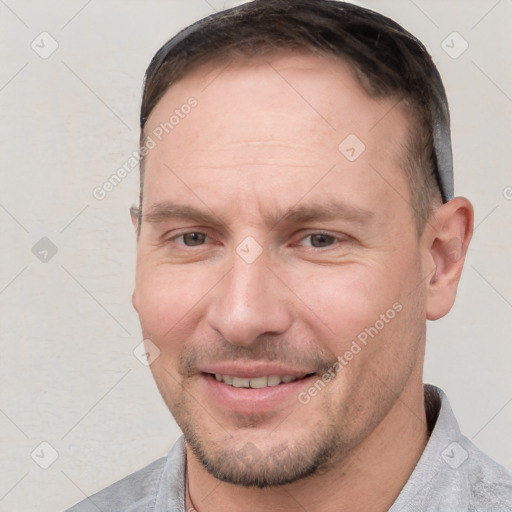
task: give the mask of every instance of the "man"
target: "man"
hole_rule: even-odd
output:
[[[512,511],[512,475],[482,453],[461,434],[446,397],[440,389],[422,384],[426,321],[446,316],[453,304],[473,226],[473,209],[468,199],[454,197],[448,107],[440,77],[423,45],[393,21],[355,5],[323,0],[258,0],[202,20],[181,32],[160,49],[147,69],[141,114],[141,205],[131,213],[138,232],[137,272],[133,303],[139,315],[152,372],[162,396],[184,434],[167,456],[79,504],[71,511],[316,511]]]

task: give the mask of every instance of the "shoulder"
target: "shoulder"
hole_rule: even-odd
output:
[[[446,395],[438,388],[437,393],[441,400],[441,407],[434,432],[440,441],[439,448],[442,461],[442,469],[439,473],[440,486],[455,492],[459,503],[466,506],[459,508],[473,512],[512,512],[512,473],[479,449],[472,441],[462,434]]]
[[[183,510],[185,501],[186,446],[182,435],[174,444],[167,456],[157,460],[140,470],[130,475],[70,508],[65,512],[98,512],[98,510],[107,512],[152,512],[166,510]]]
[[[67,510],[66,512],[96,512],[99,510],[107,510],[113,512],[126,512],[131,511],[135,512],[146,511],[151,502],[155,500],[161,478],[167,458],[163,457],[134,473],[113,484],[99,492],[89,497]]]
[[[478,449],[471,441],[466,440],[465,446],[468,451],[467,481],[469,489],[469,510],[473,512],[488,511],[512,511],[512,473]]]
[[[512,512],[512,473],[485,454],[469,439],[462,434],[449,402],[443,391],[428,384],[425,388],[425,404],[428,424],[431,435],[422,455],[408,481],[389,512],[435,512],[447,510],[451,512]]]

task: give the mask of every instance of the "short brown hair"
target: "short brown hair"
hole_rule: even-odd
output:
[[[371,97],[404,100],[412,107],[413,119],[409,140],[402,152],[401,165],[408,179],[418,232],[421,234],[435,202],[450,200],[453,193],[449,117],[446,95],[440,76],[430,56],[422,43],[394,21],[378,13],[355,5],[333,0],[257,0],[214,14],[197,22],[183,30],[165,44],[154,56],[146,72],[140,118],[142,148],[145,136],[144,129],[148,117],[167,90],[188,73],[206,63],[244,59],[286,51],[295,52],[307,51],[339,58],[352,65],[362,86]],[[141,160],[139,228],[143,194],[144,161]]]

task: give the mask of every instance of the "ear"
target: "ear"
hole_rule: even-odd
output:
[[[435,269],[427,284],[426,316],[428,320],[436,320],[446,315],[453,306],[467,251],[473,232],[474,214],[472,205],[466,198],[458,197],[436,208],[425,230],[425,241],[428,253],[429,267]]]
[[[135,206],[137,205],[131,205],[129,212],[130,210],[131,221],[134,228],[138,231],[139,229],[139,222],[140,212],[139,207]]]
[[[135,205],[131,205],[130,210],[131,221],[133,226],[137,232],[137,240],[139,235],[140,229],[140,209]],[[137,289],[136,286],[132,294],[132,304],[135,310],[138,312],[138,298]]]
[[[135,288],[132,294],[132,305],[135,310],[138,314],[139,311],[138,304],[138,298],[137,289]]]

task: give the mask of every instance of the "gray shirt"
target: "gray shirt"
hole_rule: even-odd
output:
[[[420,460],[389,512],[512,512],[512,474],[480,451],[469,439],[462,435],[448,400],[442,390],[433,386],[425,385],[425,402],[431,435]],[[180,437],[167,456],[156,461],[146,467],[93,495],[71,508],[66,512],[185,512],[185,482],[186,454],[184,438]]]

